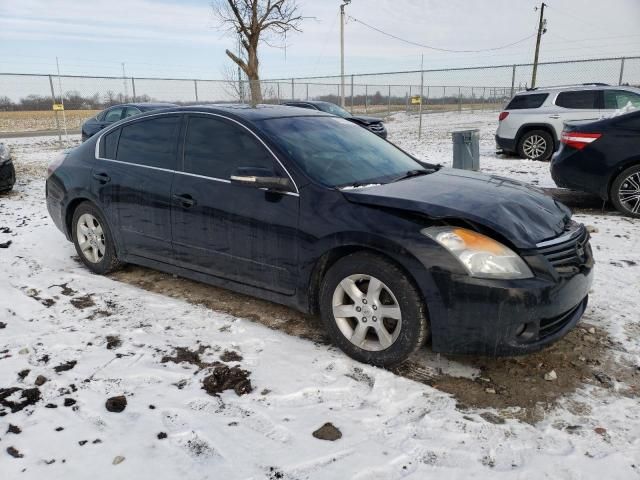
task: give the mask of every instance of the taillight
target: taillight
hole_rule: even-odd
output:
[[[509,113],[509,112],[504,111],[499,114],[499,121],[501,121],[508,117]]]
[[[581,150],[588,145],[601,137],[603,135],[600,133],[590,133],[571,131],[563,131],[561,138],[561,142],[566,145],[578,150]]]

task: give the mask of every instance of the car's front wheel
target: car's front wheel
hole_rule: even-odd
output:
[[[398,266],[382,257],[368,252],[360,252],[346,256],[339,260],[328,270],[321,285],[320,300],[321,316],[334,343],[347,354],[358,361],[386,367],[402,363],[425,342],[428,332],[426,308],[417,290],[407,276]]]
[[[105,274],[117,269],[121,264],[118,258],[112,234],[106,221],[99,210],[92,203],[86,202],[79,205],[74,212],[72,222],[72,237],[77,253],[84,264],[94,273]]]
[[[618,175],[612,184],[611,193],[611,200],[617,210],[626,215],[631,216],[636,218],[640,218],[640,165],[636,165],[625,170]]]
[[[552,136],[547,131],[541,130],[535,130],[524,133],[520,138],[517,147],[518,153],[521,158],[525,158],[533,160],[546,161],[550,159],[554,149],[554,144]]]

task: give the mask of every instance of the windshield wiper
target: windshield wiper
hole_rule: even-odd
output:
[[[433,170],[420,169],[416,169],[414,170],[410,170],[408,171],[404,174],[398,177],[393,179],[391,182],[395,182],[409,178],[417,176],[425,175],[431,173],[433,173]]]

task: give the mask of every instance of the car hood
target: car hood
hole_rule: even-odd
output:
[[[379,123],[383,123],[382,119],[376,117],[362,116],[352,116],[347,118],[347,120],[349,120],[366,125],[369,125]]]
[[[564,231],[565,227],[571,216],[570,209],[546,195],[540,190],[523,183],[506,178],[461,170],[442,168],[434,173],[411,178],[396,182],[345,191],[342,192],[349,201],[360,204],[406,210],[421,213],[435,219],[462,219],[481,225],[498,233],[520,249],[534,249],[537,243],[557,236]]]

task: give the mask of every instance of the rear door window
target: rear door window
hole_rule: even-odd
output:
[[[625,107],[629,103],[636,108],[640,108],[640,95],[632,92],[621,90],[604,90],[604,109],[619,109]]]
[[[136,122],[122,127],[117,149],[117,160],[124,162],[158,168],[175,170],[178,137],[181,115],[169,115]]]
[[[260,167],[274,171],[273,157],[261,143],[249,132],[244,128],[219,118],[194,116],[189,118],[184,149],[184,171],[186,172],[213,178],[228,180],[237,167]]]
[[[542,105],[549,95],[545,93],[541,93],[539,94],[528,94],[516,95],[507,106],[506,109],[507,110],[525,109],[538,108]]]
[[[594,90],[579,90],[577,91],[567,91],[559,93],[556,99],[555,104],[562,107],[572,109],[599,109],[598,100],[600,91]]]

